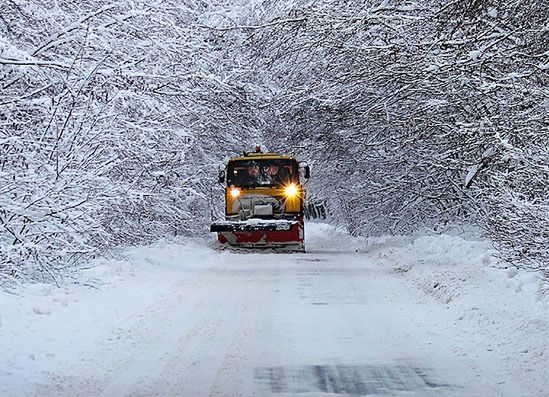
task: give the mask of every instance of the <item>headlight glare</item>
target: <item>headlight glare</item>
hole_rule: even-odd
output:
[[[231,187],[230,192],[231,197],[236,198],[240,196],[240,189],[236,188],[232,188]]]
[[[294,184],[296,183],[291,183],[291,184],[285,187],[284,191],[286,196],[290,198],[296,197],[298,193],[298,190],[296,185]]]

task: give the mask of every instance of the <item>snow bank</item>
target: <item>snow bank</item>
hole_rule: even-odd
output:
[[[306,223],[305,230],[305,244],[308,253],[313,253],[317,251],[354,252],[365,252],[368,245],[368,240],[365,238],[352,236],[341,228],[337,228],[327,224],[310,222],[312,223]]]
[[[341,230],[325,224],[306,224],[306,241],[309,253],[315,249],[358,253],[362,261],[374,261],[381,266],[388,266],[407,283],[421,290],[423,299],[435,300],[448,311],[453,319],[452,331],[462,342],[461,355],[473,357],[488,354],[492,361],[496,377],[501,370],[501,379],[521,378],[525,395],[545,396],[549,385],[549,338],[549,297],[546,292],[548,287],[536,274],[517,269],[499,261],[496,257],[490,241],[482,238],[477,230],[467,230],[457,227],[450,234],[432,235],[420,234],[413,236],[353,237]]]
[[[97,340],[104,339],[116,324],[121,324],[160,300],[190,270],[204,269],[221,260],[225,254],[212,251],[203,240],[187,240],[176,243],[160,243],[145,247],[130,248],[117,260],[98,260],[92,263],[76,284],[56,288],[46,284],[33,284],[22,287],[14,294],[0,293],[0,332],[2,339],[0,346],[0,396],[30,395],[33,386],[48,372],[57,372],[64,363],[77,361],[80,355],[91,348]]]
[[[446,307],[454,320],[454,327],[463,341],[463,355],[489,354],[493,357],[494,367],[511,374],[521,374],[520,378],[524,385],[525,395],[544,395],[547,391],[542,385],[549,386],[549,338],[549,298],[543,293],[547,287],[536,274],[516,269],[498,261],[494,256],[494,251],[489,241],[446,234],[429,236],[368,238],[369,255],[383,265],[392,266],[395,272]],[[469,351],[465,342],[473,340],[475,344],[474,351]]]

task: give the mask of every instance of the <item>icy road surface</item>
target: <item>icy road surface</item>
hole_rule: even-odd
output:
[[[321,226],[308,225],[307,253],[283,254],[214,252],[207,246],[199,264],[178,269],[178,264],[174,262],[170,287],[154,296],[143,287],[144,306],[128,318],[112,318],[110,325],[98,324],[104,331],[97,334],[92,344],[82,340],[85,351],[61,361],[45,371],[45,375],[35,386],[33,394],[43,396],[315,396],[479,396],[520,395],[511,379],[501,381],[488,353],[475,355],[461,353],[475,350],[474,344],[464,345],[463,338],[457,338],[444,306],[403,281],[394,268],[378,265],[372,255],[343,243]],[[100,304],[117,306],[118,302],[114,301]]]

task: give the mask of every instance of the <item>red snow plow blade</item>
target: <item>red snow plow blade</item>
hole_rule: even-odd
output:
[[[218,232],[218,239],[221,243],[236,246],[252,248],[285,248],[302,251],[304,250],[304,227],[302,219],[296,220],[271,220],[251,219],[247,221],[221,221],[215,222],[211,225],[210,232]]]

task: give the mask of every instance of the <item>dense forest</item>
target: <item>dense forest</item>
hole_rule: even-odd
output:
[[[477,0],[425,1],[204,1],[8,0],[1,3],[0,26],[0,283],[4,288],[29,280],[56,282],[76,271],[90,259],[121,245],[148,243],[167,236],[207,234],[212,188],[216,184],[217,167],[230,156],[259,143],[272,150],[294,153],[311,164],[310,199],[327,203],[330,220],[355,235],[406,233],[426,227],[436,230],[458,223],[480,226],[493,241],[507,263],[549,274],[549,7],[546,1],[520,0],[510,2]]]

